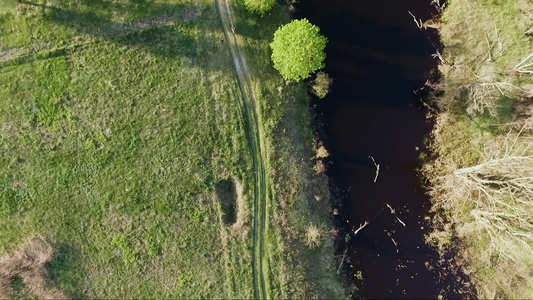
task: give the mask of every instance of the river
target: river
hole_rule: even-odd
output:
[[[328,175],[342,206],[343,222],[347,222],[350,235],[345,261],[350,280],[358,289],[357,296],[364,298],[415,298],[462,297],[458,291],[464,289],[447,270],[446,263],[438,263],[438,254],[424,243],[424,236],[428,231],[430,202],[422,187],[422,181],[416,169],[420,167],[420,154],[425,151],[424,140],[432,130],[432,124],[422,103],[423,92],[417,95],[414,91],[424,86],[430,72],[436,68],[437,60],[432,55],[437,51],[432,44],[439,44],[436,32],[419,30],[410,12],[419,19],[426,20],[436,14],[436,9],[430,5],[431,0],[301,0],[295,14],[297,18],[305,18],[321,28],[321,33],[329,39],[325,71],[335,80],[330,95],[323,100],[313,99],[318,134],[323,138],[331,156],[328,166]],[[353,234],[364,222],[369,222],[367,226]]]

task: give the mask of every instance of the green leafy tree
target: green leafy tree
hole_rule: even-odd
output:
[[[245,7],[251,12],[256,13],[263,15],[272,9],[276,3],[276,0],[244,0]]]
[[[272,49],[272,59],[275,67],[285,79],[298,81],[310,77],[315,71],[324,67],[324,60],[326,56],[324,51],[328,39],[321,35],[318,27],[312,24],[305,18],[300,20],[294,20],[290,23],[282,26],[275,32],[273,41],[270,45]]]

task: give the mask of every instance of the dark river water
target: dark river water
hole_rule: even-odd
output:
[[[351,283],[358,287],[360,298],[414,298],[461,297],[455,278],[446,274],[446,266],[438,263],[438,255],[425,244],[424,235],[428,232],[427,219],[430,201],[421,187],[422,180],[416,170],[420,165],[419,155],[424,149],[423,141],[433,127],[419,98],[413,91],[423,87],[430,71],[435,69],[437,61],[431,55],[436,51],[433,45],[439,42],[435,32],[419,30],[408,11],[425,21],[437,13],[430,0],[300,0],[295,17],[305,18],[321,28],[321,33],[328,38],[326,69],[334,81],[331,93],[325,100],[314,100],[318,135],[322,136],[331,155],[328,170],[337,197],[341,199],[343,217],[349,222],[345,230],[351,233],[348,245],[346,264]],[[355,236],[354,232],[366,221],[370,223]],[[379,164],[379,174],[376,180],[376,166],[372,158]],[[355,277],[358,272],[362,280]]]

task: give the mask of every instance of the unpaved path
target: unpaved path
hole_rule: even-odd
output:
[[[265,162],[264,143],[259,123],[256,99],[252,86],[251,77],[242,48],[239,44],[238,37],[235,33],[235,29],[228,0],[215,0],[232,56],[241,90],[244,107],[245,118],[248,137],[252,152],[254,164],[255,182],[255,186],[253,240],[253,265],[254,287],[255,299],[262,298],[266,300],[267,296],[264,267],[264,256],[265,232],[267,216],[267,198],[266,191],[267,185],[265,175]]]

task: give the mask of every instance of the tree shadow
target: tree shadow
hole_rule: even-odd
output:
[[[118,3],[101,0],[79,0],[73,4],[60,4],[53,6],[26,0],[22,0],[21,4],[42,8],[42,15],[45,20],[74,30],[75,34],[86,35],[134,48],[142,49],[160,57],[169,58],[187,57],[192,58],[192,63],[204,68],[201,57],[210,50],[214,53],[215,42],[209,32],[222,31],[220,21],[212,8],[203,7],[180,3],[176,4],[167,4],[151,3],[144,0],[132,0],[126,3]]]
[[[287,24],[281,20],[285,19],[288,14],[286,6],[276,4],[268,13],[263,16],[255,13],[252,13],[247,10],[242,2],[238,2],[231,5],[233,20],[235,26],[236,32],[240,35],[253,39],[260,40],[272,40],[274,33],[281,25]]]

